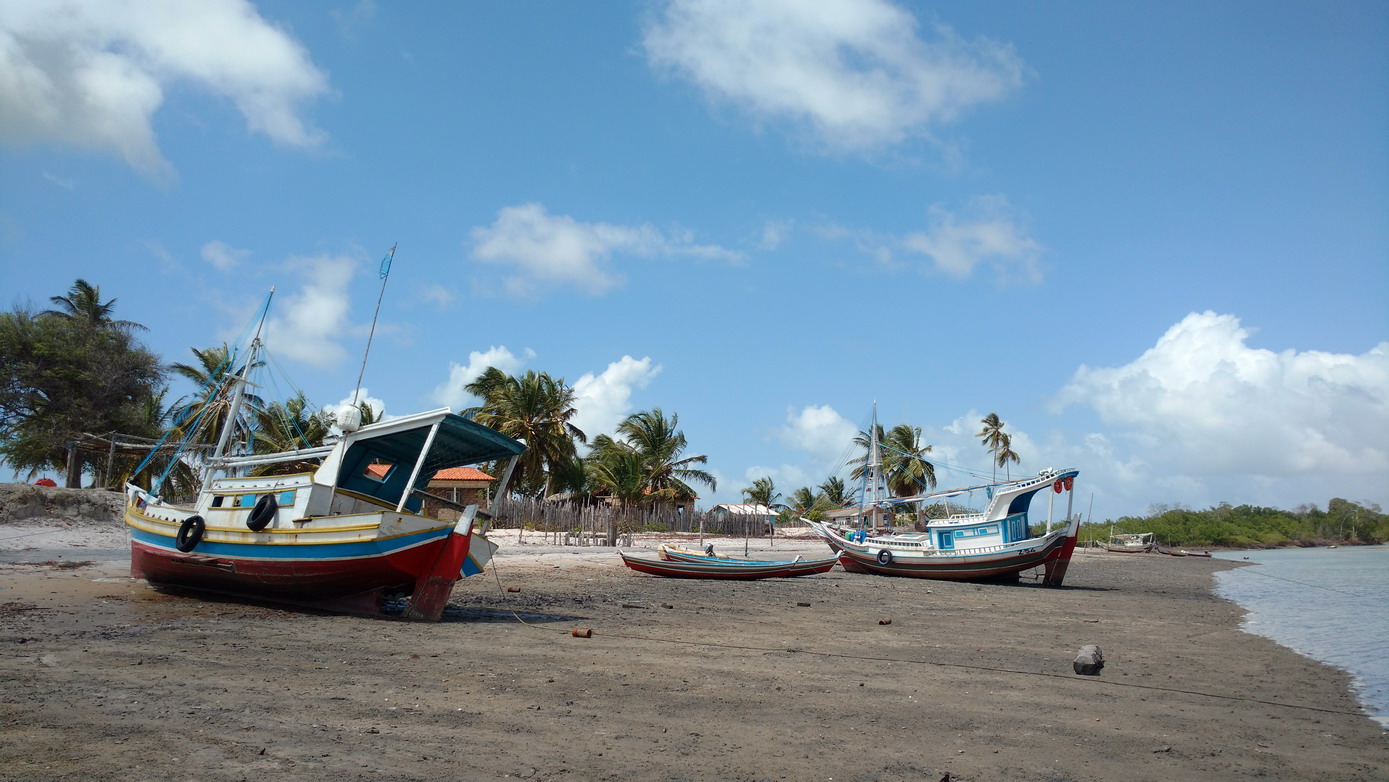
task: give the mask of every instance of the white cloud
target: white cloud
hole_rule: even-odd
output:
[[[1003,278],[1019,278],[1028,282],[1040,282],[1039,257],[1042,249],[1019,224],[1023,219],[1001,195],[974,198],[964,216],[959,216],[938,206],[931,207],[927,231],[909,234],[901,240],[902,246],[910,251],[926,255],[940,272],[956,279],[967,278],[980,264],[991,263]]]
[[[827,146],[860,150],[899,142],[911,136],[928,136],[933,127],[952,121],[973,105],[1000,99],[1021,85],[1025,68],[1010,46],[981,38],[969,43],[944,25],[936,25],[929,40],[921,38],[917,19],[909,12],[883,0],[776,0],[754,3],[731,0],[673,0],[645,29],[643,43],[650,65],[693,82],[714,102],[729,104],[758,120],[769,119],[806,127]]]
[[[305,48],[283,30],[265,21],[246,0],[69,0],[65,2],[0,1],[0,106],[0,139],[17,143],[45,142],[113,152],[143,174],[160,180],[173,177],[173,169],[158,149],[150,119],[164,101],[166,86],[185,82],[232,100],[244,117],[249,129],[291,146],[312,146],[322,141],[322,133],[306,126],[297,113],[300,103],[328,91],[327,77],[313,65]]]
[[[793,228],[793,223],[788,220],[768,220],[764,224],[758,246],[765,250],[775,250],[783,244],[791,233]]]
[[[449,378],[431,392],[431,397],[436,403],[456,411],[476,405],[478,400],[464,390],[465,386],[478,378],[488,367],[495,367],[507,375],[515,375],[537,354],[528,348],[519,357],[504,346],[491,346],[486,352],[471,351],[467,365],[450,362]]]
[[[447,307],[456,298],[455,295],[441,284],[435,283],[427,286],[420,292],[423,299],[433,304],[440,309]]]
[[[811,487],[813,491],[818,484],[824,481],[824,477],[813,478],[799,466],[786,464],[775,466],[754,465],[746,469],[743,476],[745,481],[743,485],[727,487],[734,492],[740,493],[743,489],[752,488],[756,480],[766,477],[772,479],[774,490],[779,497],[777,503],[784,503],[792,492],[803,487]],[[743,495],[731,502],[745,502],[747,496]]]
[[[201,257],[217,269],[224,272],[229,271],[238,265],[242,260],[250,255],[250,251],[234,248],[218,239],[204,245],[201,250]]]
[[[662,364],[654,364],[649,356],[638,360],[626,355],[611,364],[600,374],[587,373],[574,383],[576,416],[570,421],[591,439],[599,434],[612,434],[620,422],[632,412],[631,398],[633,390],[644,388],[663,370]]]
[[[513,273],[503,283],[508,294],[521,297],[532,296],[549,287],[572,286],[590,295],[599,295],[620,284],[623,278],[609,267],[611,256],[620,253],[641,257],[688,257],[732,260],[741,257],[739,253],[715,246],[694,244],[692,234],[684,230],[667,235],[649,225],[631,227],[597,223],[581,223],[568,216],[552,216],[540,203],[501,208],[492,226],[472,229],[473,255],[477,260],[509,267]]]
[[[299,291],[285,294],[272,309],[277,315],[269,319],[267,329],[274,337],[275,353],[323,369],[335,367],[349,355],[339,341],[349,330],[349,302],[348,286],[356,271],[357,263],[348,257],[319,256],[312,258],[290,258],[285,267],[300,272],[307,280]]]
[[[859,433],[859,428],[828,405],[802,407],[799,411],[788,407],[785,426],[775,431],[776,436],[788,446],[810,454],[818,464],[828,465],[831,472],[837,469],[847,458],[853,438]]]
[[[1304,476],[1362,476],[1380,487],[1389,483],[1389,342],[1382,342],[1363,355],[1254,349],[1245,344],[1249,334],[1236,317],[1209,312],[1190,314],[1167,331],[1153,347],[1128,364],[1113,368],[1080,367],[1056,398],[1059,407],[1077,403],[1094,408],[1115,438],[1126,440],[1158,474],[1276,478]]]

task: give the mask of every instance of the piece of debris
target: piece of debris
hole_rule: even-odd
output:
[[[571,629],[571,636],[578,638],[592,638],[592,628],[576,628],[578,627]]]
[[[1073,663],[1073,667],[1076,674],[1085,675],[1099,675],[1100,670],[1104,667],[1104,660],[1100,648],[1096,645],[1085,645],[1080,648],[1078,656]]]
[[[887,617],[879,619],[878,624],[881,625],[889,625],[892,623],[892,619],[890,617]]]

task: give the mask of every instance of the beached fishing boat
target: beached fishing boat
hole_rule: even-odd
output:
[[[669,544],[664,544],[658,547],[658,556],[662,559],[675,562],[698,563],[722,563],[742,565],[788,564],[788,576],[814,575],[829,572],[837,562],[836,556],[820,559],[806,560],[798,556],[793,560],[787,560],[778,562],[736,557],[714,553],[712,545],[707,547],[703,552],[696,551]]]
[[[868,458],[867,482],[862,503],[851,511],[852,524],[805,520],[839,556],[840,564],[849,572],[948,580],[1017,579],[1022,572],[1041,567],[1043,585],[1061,587],[1074,550],[1079,529],[1079,514],[1072,514],[1073,484],[1077,469],[1048,469],[1031,478],[999,481],[902,497],[888,497],[881,487],[881,458],[874,420]],[[916,513],[928,504],[982,491],[989,499],[982,513],[954,513],[924,522],[924,531],[905,533],[880,532],[879,521],[902,509]],[[1052,498],[1064,492],[1067,500],[1066,517],[1053,529],[1050,501],[1045,527],[1035,532],[1029,521],[1030,503],[1040,491]]]
[[[408,597],[407,618],[438,620],[456,581],[481,569],[494,551],[476,506],[463,507],[456,523],[423,514],[426,485],[439,469],[517,458],[525,445],[443,408],[359,427],[356,416],[342,416],[340,437],[330,444],[281,453],[226,455],[229,429],[236,420],[250,370],[258,365],[259,337],[255,337],[244,359],[242,376],[231,379],[232,395],[224,429],[211,456],[201,460],[202,484],[195,501],[183,506],[160,496],[161,477],[148,490],[128,483],[125,517],[131,540],[131,574],[155,585],[180,587],[348,612],[381,613],[387,602]],[[264,474],[278,464],[308,465],[292,474]],[[497,493],[505,492],[505,476]]]
[[[835,556],[820,560],[806,561],[799,557],[788,561],[772,561],[740,560],[712,557],[697,557],[705,561],[680,561],[669,559],[650,559],[631,556],[619,549],[618,554],[628,568],[638,572],[664,577],[706,579],[752,580],[810,575],[828,572],[836,563]]]
[[[1105,547],[1107,551],[1119,553],[1147,553],[1154,550],[1154,533],[1112,533]]]

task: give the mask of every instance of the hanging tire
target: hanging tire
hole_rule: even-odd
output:
[[[274,494],[265,494],[260,497],[247,519],[246,526],[253,531],[261,531],[274,520],[278,507]]]
[[[181,526],[176,536],[176,548],[181,552],[187,553],[193,551],[205,534],[206,526],[202,516],[194,515],[185,520]]]
[[[877,562],[881,565],[887,566],[891,564],[893,559],[891,551],[887,549],[880,549],[876,557]]]

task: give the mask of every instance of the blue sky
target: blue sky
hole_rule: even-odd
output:
[[[326,407],[351,395],[379,289],[378,261],[399,242],[364,386],[389,415],[472,403],[461,387],[488,365],[562,376],[579,391],[580,427],[596,436],[632,412],[656,407],[678,414],[693,454],[706,454],[719,485],[700,504],[731,501],[764,474],[785,494],[832,475],[876,402],[882,423],[921,426],[949,486],[990,468],[975,434],[989,411],[1006,420],[1024,472],[1074,465],[1097,518],[1146,513],[1153,504],[1325,504],[1332,496],[1389,504],[1389,5],[1378,2],[971,3],[803,2],[458,3],[97,1],[45,4],[0,0],[0,286],[6,305],[46,302],[82,276],[117,301],[117,316],[148,325],[147,344],[171,363],[237,335],[272,284],[277,286],[270,348],[294,382]]]

